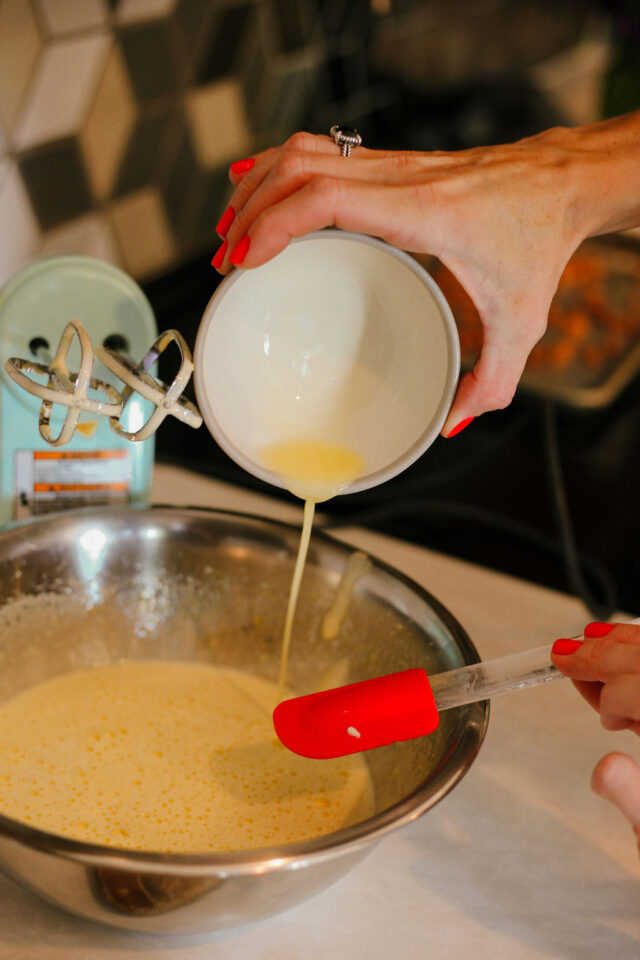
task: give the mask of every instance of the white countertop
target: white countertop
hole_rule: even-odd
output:
[[[474,960],[633,960],[640,957],[640,866],[632,830],[617,811],[589,791],[590,772],[599,758],[613,748],[640,754],[640,744],[634,735],[606,732],[566,680],[494,699],[487,738],[471,771],[444,800],[415,823],[385,838],[358,867],[330,888],[288,912],[253,926],[206,938],[164,938],[122,933],[79,920],[49,907],[0,876],[0,960],[227,960],[460,960],[470,953]],[[341,530],[340,537],[395,566],[433,593],[462,622],[484,659],[580,633],[590,618],[578,600],[364,530]],[[241,510],[296,521],[302,515],[294,507],[170,468],[158,468],[153,486],[153,501]]]

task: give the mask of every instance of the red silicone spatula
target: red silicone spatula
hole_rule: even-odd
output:
[[[292,751],[306,757],[322,759],[342,756],[429,734],[439,726],[439,711],[482,700],[510,691],[534,686],[563,676],[550,661],[551,646],[545,646],[437,674],[429,678],[423,669],[413,669],[284,701],[273,712],[274,727],[281,742]],[[629,622],[640,624],[640,618]]]
[[[278,739],[291,751],[309,758],[326,759],[364,751],[394,742],[423,736],[434,731],[439,725],[439,711],[467,704],[510,691],[534,686],[563,676],[550,662],[551,645],[463,667],[428,677],[423,668],[412,669],[284,701],[274,709],[273,720]]]

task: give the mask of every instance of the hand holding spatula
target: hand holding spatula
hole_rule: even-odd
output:
[[[276,732],[283,744],[295,753],[311,758],[324,759],[356,753],[400,741],[424,736],[433,732],[439,725],[439,713],[443,710],[486,699],[507,692],[534,686],[564,676],[551,662],[551,653],[566,653],[580,645],[582,637],[570,641],[562,640],[553,644],[448,671],[429,677],[423,669],[416,668],[284,701],[274,709],[273,719]]]

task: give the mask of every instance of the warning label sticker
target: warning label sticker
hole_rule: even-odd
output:
[[[15,455],[15,482],[14,515],[15,519],[87,505],[111,505],[128,503],[131,483],[132,465],[129,451],[125,449],[85,451],[17,451]]]

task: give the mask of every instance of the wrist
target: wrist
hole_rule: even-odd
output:
[[[570,218],[579,242],[589,237],[630,229],[640,225],[640,112],[587,126],[563,130],[568,153],[567,174]]]

